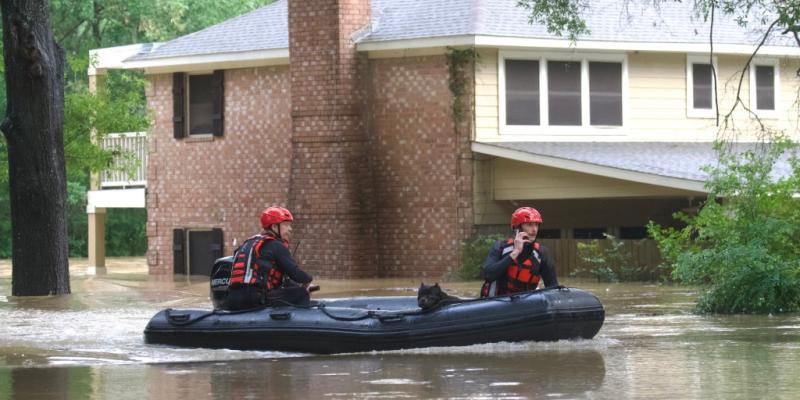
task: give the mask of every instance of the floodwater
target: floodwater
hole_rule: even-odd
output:
[[[10,266],[0,261],[0,399],[268,399],[272,398],[323,399],[423,398],[481,399],[709,399],[800,398],[800,315],[750,316],[707,316],[692,314],[696,292],[684,287],[641,284],[606,284],[562,278],[562,283],[593,291],[606,306],[606,323],[594,339],[545,343],[511,343],[325,356],[291,353],[169,348],[144,344],[142,332],[151,315],[164,308],[209,308],[207,282],[147,277],[143,259],[111,259],[108,275],[90,276],[80,268],[81,260],[73,261],[72,296],[16,298],[10,296]],[[419,279],[400,280],[322,281],[315,298],[390,295],[414,295]],[[476,296],[479,283],[444,283],[448,292],[462,296]]]

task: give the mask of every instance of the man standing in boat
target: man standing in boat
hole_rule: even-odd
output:
[[[539,226],[543,221],[540,213],[535,209],[528,207],[520,207],[511,215],[511,227],[514,233],[511,239],[495,241],[482,267],[482,275],[485,280],[481,290],[481,297],[489,297],[534,290],[538,288],[540,280],[544,281],[545,287],[558,286],[555,265],[551,258],[547,249],[536,241]]]
[[[263,232],[245,241],[235,252],[229,286],[229,292],[225,304],[225,309],[234,310],[252,308],[264,305],[278,305],[288,303],[296,305],[307,305],[310,300],[310,292],[319,289],[317,285],[311,285],[312,277],[298,267],[289,250],[289,241],[292,235],[292,227],[293,215],[285,208],[272,206],[262,212],[260,219]]]

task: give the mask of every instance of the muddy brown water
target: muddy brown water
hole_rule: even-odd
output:
[[[10,266],[0,260],[0,399],[361,399],[386,398],[517,399],[713,399],[800,398],[800,315],[738,316],[697,315],[692,312],[697,293],[692,288],[647,284],[606,284],[562,278],[562,283],[594,292],[606,306],[606,323],[595,339],[544,343],[507,343],[325,356],[291,353],[173,348],[143,344],[142,330],[151,316],[163,308],[209,308],[207,281],[148,277],[142,258],[111,259],[107,276],[86,275],[82,260],[72,261],[72,295],[34,298],[10,297]],[[323,281],[315,298],[415,294],[419,279],[395,279],[391,280]],[[443,283],[448,292],[465,297],[477,295],[479,282]]]

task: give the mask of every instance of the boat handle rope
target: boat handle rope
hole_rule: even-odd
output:
[[[546,288],[530,292],[523,295],[507,295],[489,298],[484,298],[464,299],[442,303],[432,308],[425,310],[421,309],[417,310],[390,314],[382,313],[375,310],[369,310],[362,315],[352,317],[338,316],[331,313],[327,310],[325,303],[320,303],[313,305],[300,305],[291,303],[284,300],[278,299],[273,300],[273,303],[280,303],[286,306],[298,308],[309,309],[317,308],[330,318],[339,321],[356,321],[371,318],[377,318],[382,321],[386,320],[388,321],[400,319],[406,316],[419,315],[429,313],[445,305],[467,303],[486,300],[505,302],[511,302],[517,299],[524,299],[539,292],[547,290],[564,290],[569,291],[569,288],[562,285],[558,285],[550,288]],[[174,310],[170,308],[165,310],[165,316],[170,324],[178,326],[184,326],[192,324],[213,315],[231,315],[263,310],[270,307],[263,305],[253,308],[233,311],[221,310],[214,310],[200,315],[194,318],[190,318],[190,313],[172,314]]]

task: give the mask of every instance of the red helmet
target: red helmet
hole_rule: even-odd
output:
[[[260,220],[262,228],[267,228],[274,224],[278,224],[284,221],[293,221],[293,217],[290,211],[285,208],[276,206],[272,206],[265,209],[261,214]]]
[[[513,228],[524,223],[529,223],[533,222],[538,223],[542,223],[543,221],[540,213],[536,209],[529,207],[522,207],[514,211],[511,218],[511,227]]]

